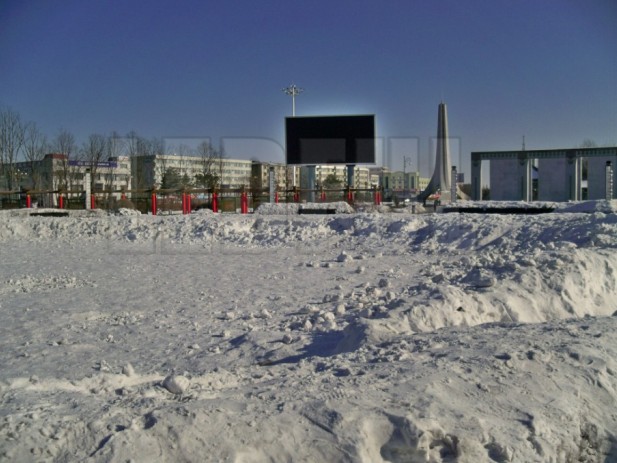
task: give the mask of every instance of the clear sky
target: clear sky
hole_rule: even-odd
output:
[[[427,176],[436,128],[438,102],[447,102],[453,162],[469,174],[470,151],[519,149],[525,134],[527,149],[573,147],[589,138],[600,145],[617,144],[617,1],[613,0],[415,0],[208,1],[198,0],[0,0],[0,106],[18,111],[24,120],[33,120],[52,139],[62,127],[72,132],[81,143],[89,134],[136,131],[139,135],[177,140],[208,138],[217,146],[223,140],[228,156],[283,161],[284,118],[291,114],[291,99],[280,90],[293,82],[306,90],[297,98],[297,115],[376,114],[378,135],[384,139],[380,162],[401,170],[403,155],[411,158],[407,170],[419,167]]]

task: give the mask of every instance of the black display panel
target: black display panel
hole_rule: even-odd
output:
[[[375,164],[375,115],[347,115],[345,116],[314,116],[292,117],[286,118],[286,152],[287,164],[294,165],[343,164]]]

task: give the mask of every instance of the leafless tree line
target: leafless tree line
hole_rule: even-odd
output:
[[[132,185],[139,190],[152,187],[145,175],[143,162],[132,162],[139,156],[153,156],[165,153],[165,144],[162,138],[144,138],[132,130],[125,135],[114,132],[108,135],[92,134],[79,146],[73,134],[66,129],[60,129],[54,138],[50,139],[37,127],[36,123],[23,121],[19,113],[12,109],[0,108],[0,190],[14,191],[19,188],[23,176],[27,175],[30,189],[37,190],[43,185],[42,161],[47,153],[64,154],[59,160],[59,166],[54,173],[61,188],[71,190],[84,163],[89,167],[91,174],[92,190],[102,162],[116,157],[127,156],[132,165]],[[188,155],[200,157],[200,173],[189,179],[186,186],[191,185],[209,188],[217,186],[222,172],[222,150],[215,149],[208,141],[203,141],[195,150],[182,145],[175,153],[181,160]],[[157,163],[158,168],[163,170],[161,176],[165,175],[170,168],[166,165],[165,158],[161,157]],[[107,175],[105,189],[111,188],[112,176]],[[26,166],[26,172],[19,171],[17,163]]]

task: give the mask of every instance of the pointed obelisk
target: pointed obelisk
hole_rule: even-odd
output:
[[[441,102],[438,109],[438,123],[436,145],[436,156],[435,169],[432,177],[426,189],[417,196],[420,201],[424,201],[431,195],[440,192],[440,200],[445,201],[450,201],[451,171],[451,163],[449,149],[447,114],[447,108],[445,103]]]

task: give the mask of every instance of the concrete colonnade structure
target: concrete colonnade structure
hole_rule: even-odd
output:
[[[588,164],[588,199],[604,199],[606,188],[605,182],[607,162],[612,162],[613,169],[617,169],[617,147],[604,147],[600,148],[586,148],[482,152],[471,152],[471,164],[472,200],[482,199],[482,161],[490,161],[491,200],[532,201],[532,171],[536,159],[538,164],[538,201],[565,201],[582,199],[583,160],[587,158]],[[617,197],[617,191],[613,191],[613,197]]]

